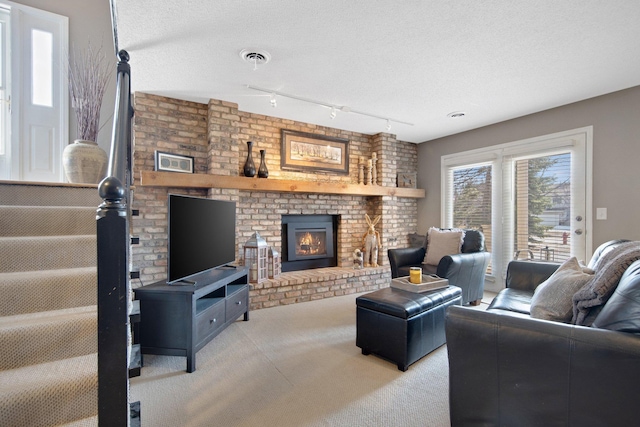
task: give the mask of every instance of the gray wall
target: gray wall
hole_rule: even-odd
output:
[[[101,123],[102,129],[98,134],[98,144],[109,153],[110,142],[113,122],[112,118],[115,102],[116,75],[115,70],[117,62],[114,51],[109,0],[66,0],[62,1],[44,0],[14,0],[14,2],[46,11],[69,17],[69,49],[84,50],[90,40],[92,46],[98,48],[101,44],[106,54],[114,58],[114,72],[103,99],[103,105],[101,111]],[[69,134],[71,141],[76,138],[76,128],[74,111],[70,109],[69,114]]]
[[[423,143],[418,146],[418,187],[426,189],[427,197],[418,202],[418,231],[424,234],[430,226],[440,226],[441,186],[441,156],[468,150],[500,144],[587,126],[593,126],[593,222],[592,243],[594,249],[600,244],[611,239],[620,238],[640,240],[640,85],[633,88],[605,95],[455,135]],[[608,208],[608,220],[595,220],[595,209],[599,207]]]

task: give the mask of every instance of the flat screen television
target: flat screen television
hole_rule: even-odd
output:
[[[182,195],[168,194],[168,284],[195,284],[194,276],[200,273],[220,267],[235,261],[236,253],[235,241],[236,223],[236,202],[207,199]]]

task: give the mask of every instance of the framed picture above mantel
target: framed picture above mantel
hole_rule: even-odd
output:
[[[174,154],[155,150],[155,171],[163,171],[187,173],[194,173],[194,157]]]
[[[341,138],[288,130],[283,129],[281,132],[282,136],[281,159],[281,168],[284,170],[292,170],[304,172],[329,172],[348,175],[349,171],[349,140]]]

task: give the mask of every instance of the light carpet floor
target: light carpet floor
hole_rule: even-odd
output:
[[[403,426],[449,426],[448,399],[448,366],[446,346],[441,347],[414,364],[405,372],[399,371],[396,365],[373,355],[364,356],[355,344],[356,330],[356,294],[253,311],[248,322],[237,321],[197,353],[196,372],[185,373],[186,358],[180,357],[145,355],[142,376],[131,379],[131,401],[141,401],[142,427],[207,426],[242,427],[261,426]]]

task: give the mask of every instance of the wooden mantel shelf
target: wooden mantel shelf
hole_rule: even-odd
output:
[[[156,187],[191,188],[214,188],[272,192],[295,193],[330,194],[341,195],[378,196],[392,196],[410,198],[425,198],[425,189],[402,188],[370,185],[350,184],[335,182],[320,182],[274,179],[270,178],[264,179],[235,176],[229,176],[206,174],[189,174],[166,172],[142,171],[141,176],[141,186]]]

